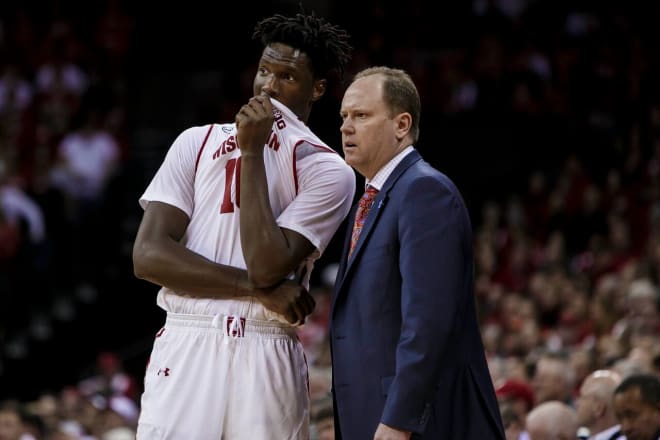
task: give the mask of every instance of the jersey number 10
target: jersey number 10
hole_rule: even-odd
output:
[[[225,189],[223,199],[220,208],[220,214],[235,212],[234,204],[240,208],[240,173],[241,157],[233,158],[228,161],[225,167]],[[235,187],[235,201],[231,201],[231,194],[232,180],[234,181]]]

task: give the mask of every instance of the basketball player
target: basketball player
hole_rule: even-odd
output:
[[[253,37],[264,45],[253,86],[255,95],[239,110],[234,122],[188,128],[177,137],[139,202],[145,211],[134,245],[133,256],[135,275],[161,286],[156,303],[168,313],[164,326],[157,334],[145,377],[137,439],[257,439],[307,439],[309,435],[309,402],[306,360],[294,328],[313,310],[314,302],[308,292],[310,270],[349,211],[355,188],[355,175],[336,152],[326,145],[306,125],[313,103],[323,96],[330,71],[342,73],[351,51],[346,32],[317,16],[300,13],[290,18],[278,14],[257,23]]]

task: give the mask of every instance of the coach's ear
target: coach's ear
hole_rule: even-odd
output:
[[[322,97],[325,94],[326,90],[327,80],[325,79],[317,79],[319,80],[315,80],[313,87],[312,102],[316,101]]]
[[[395,134],[397,141],[403,140],[410,132],[412,125],[412,118],[411,114],[407,112],[403,112],[395,116],[393,119],[395,126]]]

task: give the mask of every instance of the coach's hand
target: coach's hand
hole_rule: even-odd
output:
[[[315,300],[306,289],[297,282],[293,280],[286,280],[274,287],[266,289],[257,289],[257,299],[267,308],[272,311],[282,315],[292,324],[303,324],[306,318],[313,310],[315,306]]]
[[[374,436],[374,440],[409,440],[411,437],[411,433],[409,432],[399,430],[388,426],[382,423],[380,423]]]
[[[235,120],[237,128],[237,135],[238,145],[243,156],[248,153],[262,153],[264,146],[267,142],[271,132],[274,119],[273,112],[273,107],[269,97],[265,93],[251,98],[247,104],[243,105],[236,115]]]

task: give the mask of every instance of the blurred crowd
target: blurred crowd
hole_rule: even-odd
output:
[[[523,438],[528,414],[546,402],[563,402],[581,426],[588,423],[581,397],[586,377],[604,369],[623,378],[643,374],[660,377],[660,98],[659,7],[610,1],[573,3],[541,0],[484,0],[445,2],[441,14],[430,14],[427,2],[413,1],[395,11],[375,0],[355,4],[342,1],[313,3],[320,11],[351,31],[356,51],[347,75],[371,64],[388,64],[408,70],[419,87],[423,109],[419,150],[429,161],[452,177],[464,193],[473,221],[479,315],[484,342],[509,439]],[[0,347],[0,430],[14,426],[14,436],[0,432],[0,439],[130,439],[138,411],[141,376],[150,344],[130,345],[158,330],[160,318],[117,331],[111,352],[100,346],[69,348],[88,354],[65,366],[68,374],[47,381],[55,350],[45,348],[58,338],[57,322],[68,322],[68,334],[102,334],[97,326],[114,325],[121,302],[140,295],[145,298],[129,307],[155,309],[154,287],[130,283],[130,242],[135,230],[126,206],[136,209],[141,186],[128,185],[155,171],[136,159],[142,146],[132,134],[139,124],[127,92],[135,58],[135,36],[140,23],[122,0],[109,0],[73,13],[55,1],[45,16],[28,7],[6,6],[0,16]],[[334,244],[319,263],[313,289],[318,308],[299,332],[308,354],[314,438],[332,439],[331,376],[327,328],[334,264],[340,250]],[[212,67],[240,84],[246,95],[227,91],[211,113],[216,120],[229,120],[249,92],[254,60],[243,55],[231,71],[220,63]],[[344,86],[336,84],[309,122],[327,142],[338,146],[338,108]],[[270,8],[292,6],[284,1]]]

